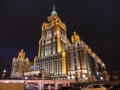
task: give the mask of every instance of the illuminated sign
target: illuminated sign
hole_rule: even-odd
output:
[[[32,66],[31,65],[30,70],[38,70],[39,69],[39,65],[35,65],[37,66]]]

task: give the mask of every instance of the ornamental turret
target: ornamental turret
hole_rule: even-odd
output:
[[[72,36],[71,37],[71,41],[72,43],[77,42],[81,41],[80,40],[80,36],[74,31]]]

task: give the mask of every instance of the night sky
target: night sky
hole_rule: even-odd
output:
[[[38,48],[38,42],[41,36],[41,26],[44,21],[47,21],[47,17],[50,16],[52,9],[53,4],[55,4],[57,13],[58,15],[61,19],[66,24],[67,28],[67,35],[70,41],[70,38],[73,31],[76,31],[80,36],[92,49],[102,60],[106,65],[107,70],[112,71],[120,71],[120,60],[119,58],[120,50],[120,2],[119,0],[1,0],[0,3],[0,71],[5,68],[10,72],[10,68],[13,57],[17,57],[18,52],[22,49],[24,49],[26,53],[26,57],[28,57],[32,62],[34,58],[34,56],[37,56]]]

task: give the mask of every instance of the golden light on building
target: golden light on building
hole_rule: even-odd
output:
[[[23,49],[18,53],[18,58],[25,58],[25,53]]]
[[[38,52],[38,56],[34,58],[34,66],[39,66],[39,70],[38,71],[26,72],[26,75],[38,73],[36,74],[39,75],[40,71],[44,74],[44,79],[47,75],[52,78],[63,79],[69,77],[67,78],[72,80],[71,81],[75,82],[94,81],[94,78],[96,78],[96,72],[105,70],[105,65],[102,61],[92,49],[87,45],[75,31],[74,31],[72,36],[71,34],[71,43],[67,37],[66,31],[66,27],[65,23],[61,21],[60,17],[58,16],[54,6],[52,13],[51,11],[51,15],[47,18],[47,21],[43,22],[42,26],[41,27],[41,37],[39,41]],[[21,50],[18,55],[19,58],[21,58],[25,59],[25,54],[24,50]],[[19,72],[16,72],[17,75],[20,75]],[[26,61],[29,61],[27,58]],[[12,60],[15,61],[16,59]]]
[[[26,72],[30,71],[30,65],[29,58],[27,57],[25,57],[25,53],[23,49],[18,53],[18,57],[14,57],[12,61],[12,66],[11,71],[10,78],[23,78],[24,74],[24,72]]]
[[[66,54],[64,50],[62,53],[62,74],[64,75],[68,74],[66,72]]]
[[[78,34],[74,31],[72,36],[71,37],[72,44],[74,42],[79,42],[80,40],[80,38]]]

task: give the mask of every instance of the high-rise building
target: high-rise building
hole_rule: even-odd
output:
[[[105,65],[102,61],[95,53],[80,37],[76,32],[73,32],[73,34],[71,37],[71,41],[67,38],[66,27],[65,23],[62,22],[55,9],[55,7],[53,7],[53,11],[52,11],[50,16],[47,19],[47,21],[43,22],[41,29],[41,37],[39,41],[38,55],[34,60],[34,65],[31,67],[31,71],[30,68],[30,64],[29,59],[25,57],[25,53],[23,49],[18,53],[18,57],[13,59],[12,63],[11,78],[21,78],[25,75],[28,77],[36,76],[39,78],[45,78],[64,79],[68,79],[72,82],[77,82],[96,81],[102,79],[107,79],[106,74]]]
[[[66,69],[66,55],[65,50],[66,44],[70,44],[69,43],[66,33],[66,26],[61,20],[57,14],[57,12],[56,12],[54,7],[53,6],[53,11],[51,12],[51,16],[49,16],[47,22],[43,22],[41,33],[41,38],[39,42],[39,47],[37,63],[40,67],[41,69],[45,70],[46,73],[49,73],[54,76],[63,76],[67,74]]]
[[[12,61],[12,65],[11,70],[10,78],[23,78],[24,74],[24,72],[29,72],[30,70],[30,65],[29,58],[25,57],[25,53],[23,49],[18,53],[18,57],[14,57]]]
[[[78,34],[75,31],[71,37],[71,42],[68,40],[66,32],[66,27],[65,23],[62,22],[55,9],[55,7],[53,7],[53,11],[52,11],[50,16],[48,17],[46,22],[43,22],[42,27],[41,33],[41,37],[39,41],[38,57],[35,62],[37,63],[35,64],[40,66],[38,67],[51,75],[51,77],[52,77],[60,79],[69,79],[73,82],[76,82],[97,80],[97,76],[101,76],[101,72],[105,70],[105,65],[101,60],[91,49],[86,43],[82,41]]]

